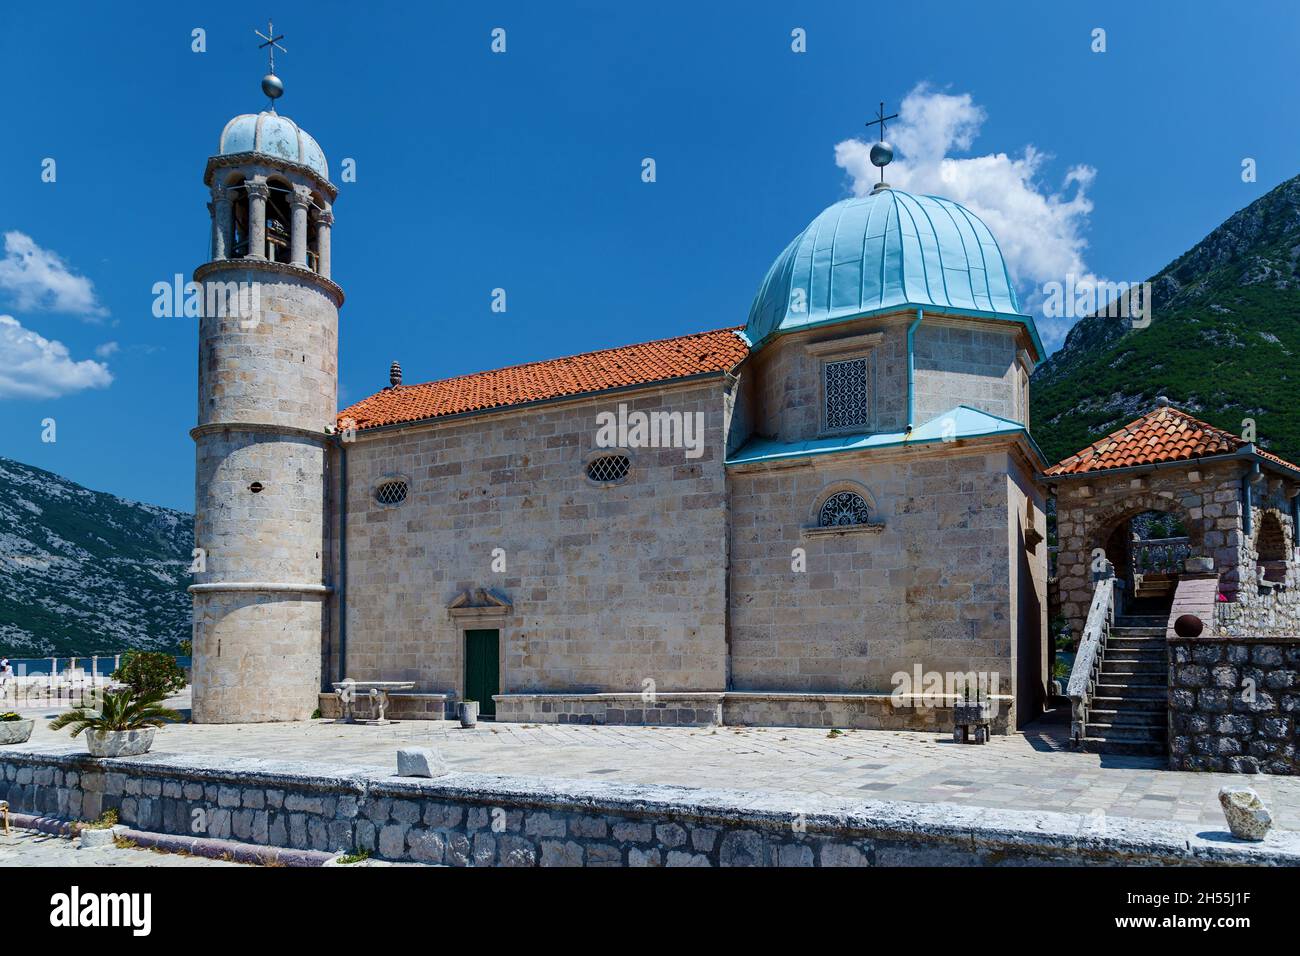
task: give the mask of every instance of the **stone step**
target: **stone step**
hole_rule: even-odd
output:
[[[1167,709],[1167,693],[1152,693],[1144,695],[1131,694],[1119,696],[1106,696],[1096,695],[1091,698],[1092,707],[1125,712],[1146,712],[1164,714]]]
[[[1167,643],[1163,631],[1158,635],[1154,634],[1136,633],[1126,631],[1112,630],[1107,641],[1107,647],[1116,642],[1125,642],[1140,646],[1160,648],[1166,647]]]
[[[1082,742],[1081,748],[1084,752],[1108,755],[1143,756],[1163,756],[1168,752],[1165,742],[1144,742],[1122,741],[1099,738],[1087,737]]]
[[[1166,632],[1166,625],[1162,624],[1158,626],[1146,627],[1123,627],[1115,626],[1111,628],[1110,635],[1112,639],[1117,637],[1124,638],[1136,638],[1147,637],[1164,639]]]
[[[1168,659],[1165,650],[1155,650],[1108,647],[1103,662],[1118,661],[1126,661],[1162,665],[1166,664]]]
[[[1142,629],[1159,628],[1162,632],[1167,625],[1168,615],[1147,615],[1135,616],[1119,615],[1114,620],[1114,626],[1122,628],[1138,628]]]
[[[1129,667],[1104,667],[1099,675],[1099,681],[1104,684],[1116,684],[1131,687],[1167,687],[1167,675],[1164,668],[1160,668],[1148,670],[1127,666]]]
[[[1129,678],[1118,681],[1114,679],[1116,675],[1104,675],[1112,679],[1099,682],[1095,687],[1094,693],[1098,696],[1132,698],[1136,695],[1145,698],[1166,700],[1168,687],[1167,681],[1139,681]]]
[[[1132,728],[1137,729],[1151,727],[1167,728],[1167,714],[1163,711],[1152,710],[1148,711],[1094,707],[1089,714],[1091,721],[1100,724],[1106,724],[1118,728]]]
[[[1102,677],[1121,674],[1130,674],[1153,675],[1158,674],[1167,675],[1167,663],[1158,661],[1142,661],[1130,659],[1112,659],[1108,657],[1103,663],[1101,670]]]

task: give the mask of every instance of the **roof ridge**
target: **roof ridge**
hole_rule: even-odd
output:
[[[634,348],[657,345],[687,339],[715,335],[727,332],[742,332],[745,326],[739,325],[645,341],[536,360],[490,369],[485,369],[440,379],[401,385],[401,390],[405,391],[459,381],[464,379],[584,358],[592,356]]]

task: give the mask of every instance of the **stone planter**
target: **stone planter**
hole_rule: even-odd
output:
[[[95,757],[119,757],[140,755],[146,753],[152,745],[156,728],[142,728],[142,729],[123,731],[98,731],[86,730],[84,733],[90,754]]]
[[[34,719],[0,722],[0,745],[16,744],[25,742],[30,738],[34,725]]]
[[[476,726],[479,712],[479,702],[475,701],[461,701],[458,706],[458,712],[460,723],[463,728],[472,728]]]

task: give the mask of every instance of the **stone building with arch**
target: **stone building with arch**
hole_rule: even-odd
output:
[[[1044,461],[1028,432],[1028,380],[1044,352],[1032,319],[1021,311],[995,238],[978,218],[952,201],[881,187],[826,208],[775,258],[745,318],[717,317],[715,330],[437,381],[407,384],[395,362],[387,386],[341,411],[335,409],[339,288],[329,276],[335,190],[320,146],[290,121],[271,112],[232,120],[210,162],[212,257],[195,278],[254,277],[265,286],[254,321],[202,320],[196,543],[207,555],[194,586],[194,719],[207,722],[300,719],[330,706],[329,683],[345,678],[412,682],[412,691],[393,697],[393,716],[443,716],[457,700],[474,699],[496,719],[593,723],[774,723],[836,727],[949,728],[955,689],[975,683],[998,703],[997,729],[1014,728],[1040,712],[1048,681]],[[616,441],[600,424],[618,421]]]
[[[1183,547],[1153,573],[1177,579],[1187,557],[1208,559],[1217,575],[1219,600],[1214,622],[1226,635],[1300,634],[1300,564],[1297,560],[1297,518],[1300,513],[1300,468],[1240,437],[1199,420],[1162,400],[1149,412],[1047,470],[1044,477],[1056,495],[1059,550],[1056,560],[1061,610],[1076,635],[1081,633],[1092,597],[1098,561],[1103,556],[1125,582],[1124,598],[1134,601],[1152,566],[1135,553],[1128,521],[1138,514],[1155,512],[1172,515],[1184,530]],[[1143,551],[1161,543],[1138,541]]]

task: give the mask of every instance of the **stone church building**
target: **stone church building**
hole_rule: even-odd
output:
[[[295,720],[331,706],[330,684],[343,678],[412,682],[410,692],[393,695],[393,717],[441,717],[465,698],[499,720],[605,723],[776,724],[876,728],[945,726],[955,675],[977,679],[999,704],[998,728],[1012,729],[1040,712],[1048,680],[1044,461],[1028,432],[1029,378],[1044,353],[1032,319],[1021,310],[995,237],[973,213],[948,200],[881,187],[825,208],[773,260],[746,316],[717,316],[707,331],[425,383],[403,383],[396,362],[387,386],[340,412],[336,387],[342,290],[331,276],[330,240],[336,192],[322,148],[292,121],[271,111],[230,120],[204,173],[211,192],[212,257],[194,273],[211,298],[255,287],[255,311],[205,309],[200,325],[195,542],[204,557],[194,577],[194,720],[204,722]]]

